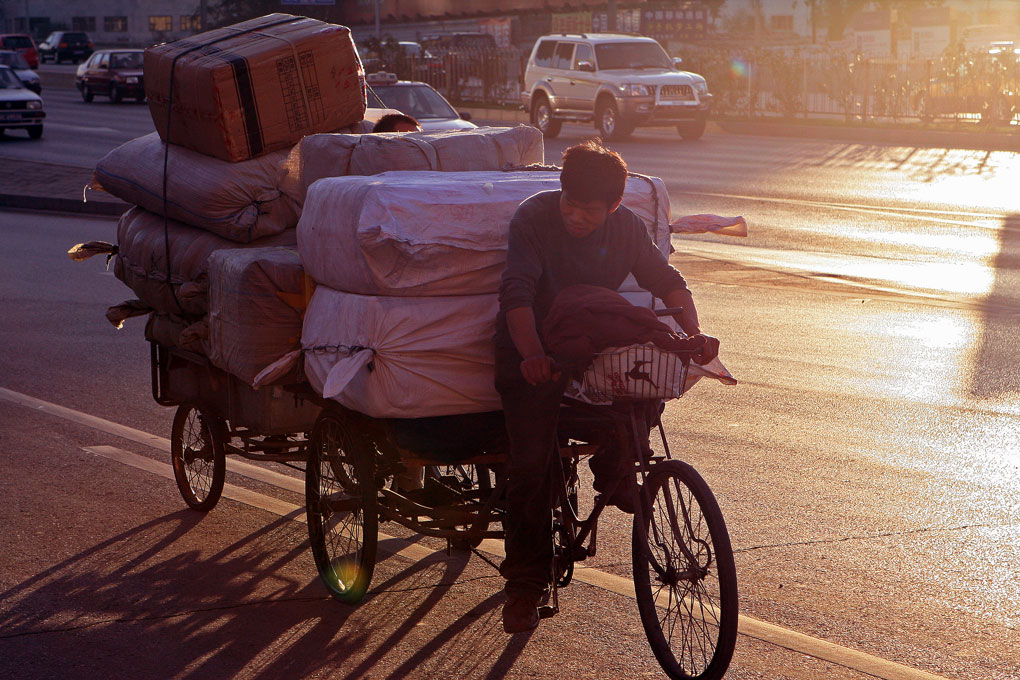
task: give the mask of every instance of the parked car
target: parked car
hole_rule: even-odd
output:
[[[656,40],[642,36],[609,34],[559,34],[543,36],[536,42],[526,67],[522,105],[531,115],[531,122],[549,138],[557,136],[564,121],[593,122],[601,137],[608,139],[624,139],[638,126],[674,125],[683,139],[699,139],[704,132],[712,101],[705,78],[697,74],[678,70],[680,60],[671,60]]]
[[[49,60],[59,64],[66,60],[78,63],[93,53],[93,44],[86,33],[77,31],[56,31],[51,33],[43,42],[38,45],[39,60],[44,63]]]
[[[27,89],[11,68],[7,66],[0,66],[0,136],[9,129],[25,129],[31,139],[40,139],[43,133],[43,121],[45,117],[42,98],[37,94]]]
[[[32,70],[27,62],[21,54],[15,51],[7,50],[0,50],[0,65],[4,65],[10,67],[27,88],[38,94],[41,94],[41,82],[38,74]]]
[[[29,35],[25,34],[0,34],[0,49],[16,51],[21,54],[32,69],[37,69],[39,64],[39,58],[37,48],[35,43]]]
[[[478,127],[469,121],[470,114],[456,112],[446,99],[427,83],[398,80],[395,74],[385,73],[377,73],[367,76],[366,81],[374,93],[382,102],[384,108],[394,109],[414,117],[425,131],[466,129]],[[370,95],[369,102],[375,104]]]
[[[140,102],[145,100],[145,94],[143,76],[143,49],[115,49],[113,50],[100,50],[93,53],[90,58],[78,67],[75,78],[75,85],[79,90],[84,101],[90,103],[97,94],[109,97],[113,103],[118,103],[124,98],[133,98]]]

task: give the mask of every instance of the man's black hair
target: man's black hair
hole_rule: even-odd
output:
[[[400,113],[391,113],[383,116],[376,122],[371,133],[390,132],[395,132],[396,128],[399,123],[406,123],[421,128],[420,123],[412,116]]]
[[[560,174],[561,187],[570,199],[583,202],[603,201],[609,206],[613,206],[623,196],[628,172],[626,163],[619,154],[605,147],[600,140],[592,139],[566,149],[563,154],[561,176]]]

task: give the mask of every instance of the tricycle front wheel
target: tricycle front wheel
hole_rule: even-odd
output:
[[[676,460],[656,464],[645,480],[643,512],[635,516],[633,536],[633,571],[636,596],[642,622],[653,653],[669,677],[675,679],[719,680],[725,674],[735,647],[738,619],[738,597],[733,552],[721,511],[707,484],[691,466]]]
[[[179,405],[174,418],[171,434],[171,460],[176,482],[182,497],[190,508],[203,512],[212,509],[218,501],[222,493],[225,475],[225,464],[224,441],[226,430],[225,422],[206,409],[189,403]]]
[[[327,411],[321,414],[312,430],[305,479],[307,521],[311,548],[321,580],[335,599],[348,604],[356,604],[363,599],[371,579],[375,564],[378,534],[377,493],[374,478],[374,465],[369,442],[356,434],[343,414]]]

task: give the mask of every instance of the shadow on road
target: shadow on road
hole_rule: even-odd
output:
[[[1020,302],[1020,214],[1013,214],[1004,218],[999,234],[999,248],[993,262],[994,282],[986,300],[988,307],[984,313],[970,383],[970,395],[979,398],[996,398],[1007,394],[1020,392],[1020,368],[1014,360],[1017,355],[1018,341],[1016,319],[1016,311]]]
[[[413,563],[374,587],[360,607],[345,606],[329,597],[316,575],[309,554],[304,526],[282,518],[209,556],[187,546],[199,539],[194,533],[204,516],[186,509],[145,523],[77,554],[0,593],[0,653],[6,668],[20,677],[187,678],[233,677],[276,678],[341,673],[350,678],[389,673],[388,677],[502,677],[518,657],[527,642],[503,635],[494,612],[503,596],[496,594],[482,601],[459,585],[468,559],[436,559]],[[446,612],[462,603],[464,612],[452,620],[436,605],[447,597]]]

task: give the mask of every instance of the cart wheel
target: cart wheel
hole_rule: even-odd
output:
[[[633,535],[633,564],[636,595],[642,623],[654,655],[671,679],[715,680],[723,676],[731,660],[737,636],[738,600],[735,568],[731,545],[721,512],[711,491],[699,474],[687,464],[675,460],[657,464],[648,475],[646,483],[647,495],[642,520],[635,516]]]
[[[208,511],[216,505],[222,493],[225,474],[225,462],[224,445],[225,423],[205,409],[185,402],[176,410],[171,433],[171,460],[176,482],[183,498],[190,508],[200,511]]]
[[[373,467],[368,443],[352,432],[342,415],[334,412],[323,412],[312,429],[305,480],[307,520],[311,547],[320,577],[332,596],[341,602],[355,604],[361,601],[367,590],[374,569],[378,536],[377,492],[373,476]]]

